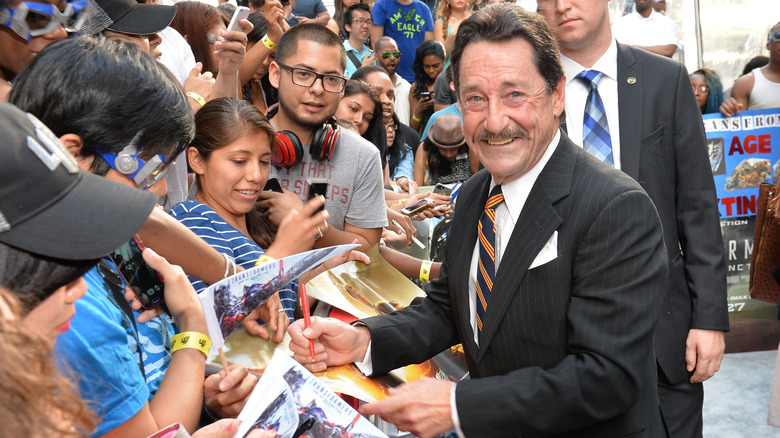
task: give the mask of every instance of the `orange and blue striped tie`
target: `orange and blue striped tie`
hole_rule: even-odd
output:
[[[495,241],[496,227],[495,222],[496,208],[505,200],[500,185],[496,185],[491,192],[480,220],[478,228],[479,248],[479,256],[476,288],[477,300],[477,320],[478,336],[481,335],[483,324],[487,310],[490,295],[495,277]]]

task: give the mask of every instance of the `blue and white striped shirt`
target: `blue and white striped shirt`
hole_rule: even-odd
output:
[[[198,201],[190,200],[178,204],[172,207],[170,214],[200,237],[216,250],[233,258],[238,265],[246,269],[253,267],[259,257],[265,253],[264,249],[247,236],[230,225],[209,206]],[[279,291],[281,303],[291,321],[296,304],[296,297],[298,285],[296,280]],[[203,282],[190,276],[190,280],[197,292],[202,291],[206,286]]]

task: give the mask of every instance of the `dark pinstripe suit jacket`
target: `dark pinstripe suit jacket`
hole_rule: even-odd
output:
[[[490,176],[484,169],[462,186],[456,216],[450,231],[441,276],[430,284],[427,298],[417,300],[401,312],[365,320],[371,332],[374,369],[378,374],[408,363],[418,363],[456,343],[463,342],[472,379],[457,384],[456,399],[462,430],[470,437],[564,436],[571,437],[664,436],[657,403],[656,368],[651,339],[666,286],[667,266],[660,223],[653,204],[638,184],[621,172],[610,169],[573,144],[565,134],[532,189],[503,256],[492,291],[480,347],[475,345],[469,320],[468,273],[477,233],[477,223],[488,194]],[[557,259],[529,270],[537,254],[557,229]]]
[[[618,98],[622,170],[640,183],[653,201],[661,219],[670,267],[670,282],[658,325],[655,342],[656,354],[661,368],[672,383],[678,383],[690,377],[684,361],[685,342],[690,328],[725,330],[729,328],[726,296],[725,259],[714,187],[701,116],[686,70],[681,63],[618,43]]]

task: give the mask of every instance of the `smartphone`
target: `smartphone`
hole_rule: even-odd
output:
[[[426,208],[429,203],[434,203],[433,199],[429,198],[424,198],[408,206],[401,209],[401,213],[408,215],[412,215]]]
[[[307,192],[307,201],[311,199],[316,195],[320,195],[327,198],[326,193],[327,195],[328,184],[327,180],[323,178],[309,178],[306,180]],[[324,209],[324,205],[317,210],[320,211]]]
[[[433,193],[440,194],[444,196],[450,196],[451,194],[451,189],[445,185],[440,183],[437,183],[433,189]]]
[[[167,309],[164,304],[164,285],[162,277],[145,263],[142,257],[142,252],[145,247],[138,236],[134,235],[132,239],[113,252],[108,255],[116,266],[127,287],[131,289],[139,300],[144,309],[149,309],[160,304],[167,313]]]
[[[280,193],[284,193],[277,178],[269,178],[266,183],[263,189],[263,191],[271,191]]]
[[[421,92],[420,93],[420,98],[421,100],[427,98],[429,99],[432,98],[432,92],[428,91],[423,91]]]
[[[227,28],[228,31],[240,31],[243,29],[239,23],[239,19],[246,19],[250,13],[250,8],[243,6],[237,6],[235,11]]]

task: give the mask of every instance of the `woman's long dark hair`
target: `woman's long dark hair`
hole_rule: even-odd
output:
[[[406,151],[412,149],[402,139],[400,133],[400,122],[396,114],[392,113],[393,124],[397,127],[396,130],[394,140],[392,146],[388,147],[387,160],[389,167],[389,173],[392,177],[396,168],[399,164]]]
[[[369,84],[362,80],[349,80],[346,84],[343,97],[347,97],[360,94],[368,95],[374,103],[373,116],[366,132],[361,136],[376,146],[379,150],[383,169],[387,163],[387,146],[385,126],[382,115],[382,105],[377,92]]]
[[[444,158],[439,151],[438,147],[431,142],[429,136],[423,141],[423,147],[427,154],[429,182],[438,181],[439,178],[452,172],[452,162]],[[458,149],[458,155],[465,153],[468,153],[468,145],[466,143]]]
[[[170,26],[177,30],[181,35],[186,37],[194,56],[197,61],[202,63],[202,71],[216,72],[218,66],[212,64],[210,53],[211,55],[213,48],[208,42],[206,35],[209,29],[222,20],[219,10],[215,7],[209,5],[198,1],[182,1],[177,4],[177,12]]]
[[[423,67],[423,59],[430,55],[438,56],[444,64],[445,58],[445,52],[442,44],[435,40],[426,40],[417,47],[413,64],[413,70],[415,78],[412,90],[415,97],[419,97],[422,91],[427,91],[429,86],[435,82],[435,78],[430,78],[426,73]]]
[[[209,161],[212,152],[228,145],[246,134],[267,133],[272,150],[274,146],[274,139],[275,131],[266,117],[256,108],[247,101],[225,97],[211,100],[198,111],[195,116],[196,130],[196,135],[190,146],[195,148],[204,161]],[[246,214],[247,228],[251,238],[259,245],[264,248],[268,248],[272,242],[275,235],[269,220],[258,211],[254,209]]]

